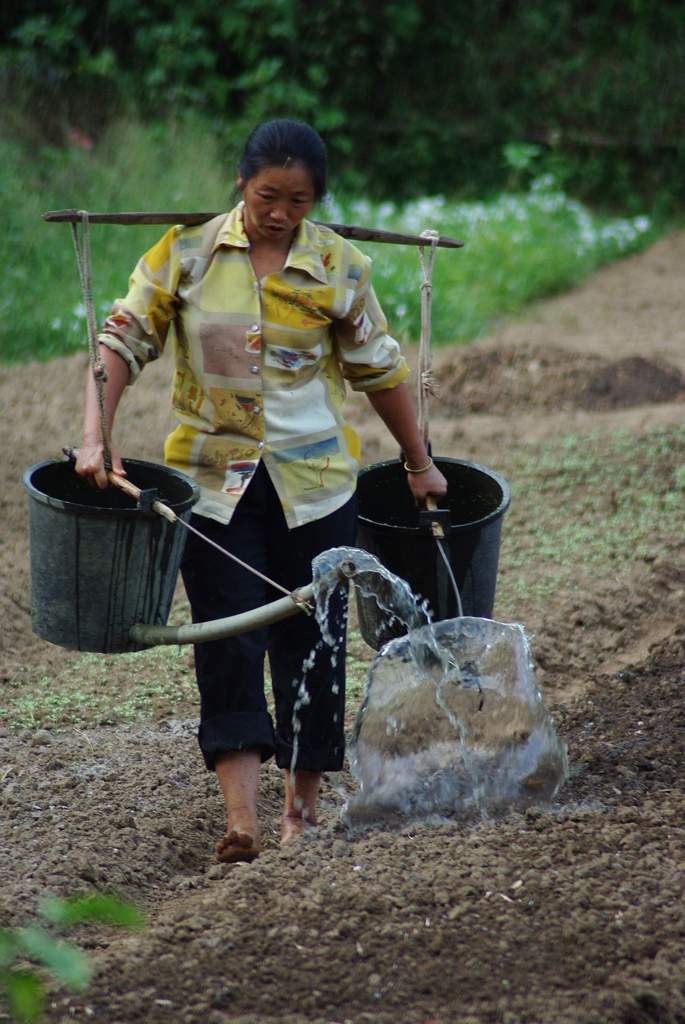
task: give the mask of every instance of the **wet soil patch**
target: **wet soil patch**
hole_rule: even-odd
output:
[[[656,402],[667,402],[685,399],[685,376],[677,369],[666,364],[660,364],[638,356],[633,356],[610,363],[595,372],[578,396],[578,407],[599,411],[641,405]]]
[[[584,409],[600,411],[685,399],[685,378],[680,370],[663,361],[634,356],[611,360],[597,355],[538,345],[501,345],[457,349],[443,362],[437,375],[440,405],[457,413],[502,413],[516,409]]]

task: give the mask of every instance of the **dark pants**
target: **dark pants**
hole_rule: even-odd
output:
[[[199,743],[209,770],[223,751],[259,749],[264,761],[275,752],[278,767],[291,768],[293,756],[294,728],[298,731],[296,768],[313,771],[340,770],[344,754],[344,639],[347,593],[337,592],[331,604],[330,635],[344,638],[334,660],[322,638],[315,618],[302,613],[270,626],[230,638],[195,645],[195,666],[201,701]],[[277,496],[265,467],[261,463],[227,527],[205,517],[195,517],[193,523],[201,532],[290,591],[311,581],[311,559],[328,548],[354,543],[356,524],[356,497],[325,518],[289,531]],[[225,617],[252,609],[283,596],[275,589],[189,533],[181,569],[194,623]],[[267,708],[264,692],[264,652],[269,655],[276,719],[275,730]],[[298,692],[303,675],[310,703],[303,703]],[[314,658],[304,676],[303,661]],[[293,711],[297,701],[298,713],[294,726]]]

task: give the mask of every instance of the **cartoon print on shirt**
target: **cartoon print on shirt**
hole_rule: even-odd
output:
[[[285,284],[274,279],[270,284],[264,315],[266,319],[273,318],[274,311],[278,310],[277,316],[278,320],[300,328],[313,328],[327,326],[331,321],[324,308],[331,298],[331,288],[323,286],[310,289]]]
[[[262,344],[261,329],[256,331],[250,330],[246,331],[246,338],[245,351],[253,355],[259,355],[261,352]]]
[[[173,384],[173,404],[175,408],[180,408],[196,415],[200,415],[204,399],[204,394],[196,379],[189,370],[182,368],[176,368]]]
[[[253,438],[261,439],[262,427],[259,415],[261,408],[258,402],[259,395],[240,395],[229,389],[210,387],[209,396],[214,408],[213,424],[218,429],[237,431]]]
[[[323,477],[325,472],[330,466],[330,456],[317,456],[312,450],[312,454],[305,454],[304,462],[307,467],[318,474],[318,483],[304,488],[307,491],[324,488],[324,481]]]
[[[331,437],[322,440],[273,451],[272,455],[281,466],[287,477],[294,471],[288,467],[296,467],[298,462],[311,472],[304,474],[300,474],[300,480],[305,481],[302,485],[302,491],[320,490],[325,488],[324,475],[331,466],[331,457],[340,454],[340,445],[337,437]]]
[[[130,314],[119,311],[115,311],[105,321],[103,325],[102,330],[110,333],[116,336],[122,336],[126,329],[133,325],[133,318]]]
[[[255,462],[237,462],[228,464],[222,490],[224,493],[236,495],[241,494],[252,477],[255,467]]]
[[[319,345],[312,349],[291,349],[283,347],[269,346],[266,351],[265,364],[271,367],[276,367],[283,370],[296,371],[308,366],[314,365],[319,359],[322,353],[322,346]]]

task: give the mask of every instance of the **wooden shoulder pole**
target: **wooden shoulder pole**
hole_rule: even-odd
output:
[[[172,225],[176,224],[193,225],[204,223],[219,215],[223,211],[209,212],[131,212],[109,213],[88,212],[89,223],[100,223],[126,225]],[[314,221],[321,226],[330,228],[343,237],[356,241],[423,246],[430,245],[431,241],[422,236],[367,228],[359,226]],[[48,222],[57,222],[80,223],[82,218],[81,211],[74,209],[50,211],[43,214],[43,219]],[[463,247],[463,241],[440,235],[436,244],[440,247],[455,249]]]

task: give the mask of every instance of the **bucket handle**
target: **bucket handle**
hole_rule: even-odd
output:
[[[451,566],[449,558],[444,547],[446,537],[443,522],[450,523],[450,511],[443,512],[438,509],[436,501],[432,495],[428,495],[425,500],[426,507],[428,511],[425,515],[430,521],[431,530],[437,547],[455,595],[457,605],[458,617],[463,617],[463,606],[458,585]]]

